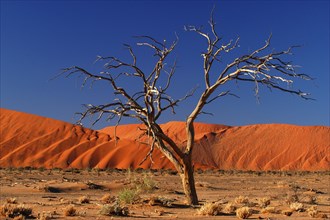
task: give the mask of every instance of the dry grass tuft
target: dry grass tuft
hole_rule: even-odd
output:
[[[78,199],[79,203],[84,204],[90,203],[90,198],[87,196],[83,196]]]
[[[317,217],[319,213],[317,209],[317,206],[312,206],[310,207],[306,210],[309,216],[313,218],[316,218]]]
[[[76,208],[73,206],[68,206],[68,207],[64,209],[64,216],[76,216],[77,214]]]
[[[308,214],[308,215],[313,218],[328,218],[328,216],[324,213],[320,213],[318,210],[316,205],[310,207],[306,210]]]
[[[119,202],[120,202],[124,204],[133,204],[140,200],[140,191],[136,189],[130,189],[126,188],[122,190],[118,193],[118,198]]]
[[[53,219],[53,217],[52,213],[48,212],[41,212],[43,213],[38,213],[38,215],[37,219],[40,220],[49,220]]]
[[[6,217],[9,218],[13,218],[21,216],[24,218],[31,217],[32,213],[32,208],[24,206],[24,205],[6,204],[5,204],[0,207],[0,211],[1,215]]]
[[[221,213],[222,207],[220,203],[205,203],[197,212],[198,215],[200,215],[215,216]]]
[[[291,210],[301,212],[305,211],[304,210],[304,205],[302,203],[296,202],[294,204],[293,202],[290,206]]]
[[[102,206],[100,210],[99,209],[99,214],[107,216],[113,216],[111,215],[120,216],[128,216],[129,212],[128,208],[124,206],[121,206],[116,202],[111,205],[107,204]]]
[[[285,200],[287,204],[296,203],[294,202],[299,202],[299,198],[297,194],[288,194]]]
[[[241,219],[246,219],[248,218],[253,214],[251,209],[248,207],[242,207],[236,210],[236,216]]]
[[[249,202],[249,198],[248,197],[240,196],[236,198],[234,199],[236,200],[234,200],[236,204],[248,204]]]
[[[259,207],[264,208],[270,205],[271,199],[269,197],[266,197],[258,199],[258,203]]]
[[[0,213],[1,215],[6,217],[13,218],[21,216],[25,218],[30,217],[31,217],[32,213],[32,208],[28,207],[25,207],[24,205],[6,204],[5,204],[0,207]]]
[[[139,177],[133,174],[132,174],[129,170],[127,179],[126,181],[130,184],[132,189],[134,189],[145,192],[151,192],[158,188],[157,186],[157,182],[153,180],[152,175],[148,174],[150,173],[146,173],[142,176],[144,177]]]
[[[106,204],[108,204],[112,203],[116,201],[116,197],[114,196],[110,196],[112,195],[108,193],[104,195],[100,200],[102,202]]]
[[[230,202],[226,204],[222,211],[223,212],[228,214],[232,214],[235,213],[235,212],[237,208],[233,203]]]

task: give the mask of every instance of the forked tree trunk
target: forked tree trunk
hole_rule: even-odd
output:
[[[187,155],[186,156],[183,161],[184,161],[183,169],[183,173],[180,173],[181,180],[182,180],[183,189],[186,196],[187,202],[190,205],[198,205],[198,199],[195,186],[194,175],[194,168],[191,161],[191,157]]]

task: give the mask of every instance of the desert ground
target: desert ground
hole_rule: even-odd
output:
[[[311,216],[319,218],[329,218],[330,214],[330,172],[324,172],[254,171],[233,171],[213,170],[196,172],[196,184],[200,205],[195,207],[186,206],[179,175],[169,170],[144,170],[140,169],[135,171],[114,169],[103,170],[95,169],[82,170],[74,169],[39,169],[25,168],[13,169],[7,168],[0,170],[0,180],[1,194],[0,201],[2,214],[4,214],[4,207],[20,207],[22,204],[24,208],[33,210],[29,218],[48,219],[117,219],[121,218],[130,219],[237,219],[234,209],[245,206],[249,208],[252,214],[248,219],[311,219]],[[109,214],[109,208],[115,204],[124,209],[120,214],[125,213],[126,217]],[[201,206],[211,203],[217,207],[218,212],[208,213],[201,213]],[[11,219],[3,216],[0,219]],[[286,216],[292,213],[290,217]]]
[[[302,126],[282,124],[261,124],[241,126],[232,126],[213,124],[195,123],[195,145],[192,155],[196,176],[196,185],[200,203],[197,207],[190,207],[186,205],[179,175],[173,171],[173,164],[155,148],[152,162],[149,157],[145,162],[141,163],[151,148],[146,137],[141,137],[140,124],[121,125],[117,127],[111,126],[98,130],[94,130],[65,122],[26,113],[0,108],[0,219],[15,219],[33,218],[42,220],[55,219],[107,219],[111,218],[144,219],[235,219],[239,217],[253,219],[305,219],[330,217],[330,126]],[[185,123],[176,121],[160,125],[165,134],[183,148],[186,143]]]

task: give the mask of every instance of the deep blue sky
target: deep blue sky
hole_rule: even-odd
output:
[[[316,101],[306,101],[296,96],[263,89],[260,95],[260,104],[256,101],[252,84],[230,84],[225,87],[241,97],[240,99],[228,96],[209,105],[206,110],[213,113],[214,117],[204,115],[199,117],[197,121],[233,125],[240,125],[260,123],[286,123],[304,125],[329,125],[329,1],[179,1],[14,1],[1,0],[1,107],[36,114],[69,122],[75,122],[74,113],[82,110],[81,104],[86,103],[99,104],[113,99],[111,92],[104,84],[97,84],[92,88],[80,88],[81,80],[76,78],[51,80],[62,68],[77,64],[91,70],[98,70],[93,63],[97,55],[126,57],[126,52],[122,44],[127,42],[133,45],[137,41],[131,36],[140,35],[150,35],[160,40],[173,41],[176,33],[179,37],[179,44],[175,51],[175,57],[179,60],[172,91],[173,97],[179,98],[196,85],[201,85],[195,96],[180,105],[176,115],[167,115],[160,121],[185,120],[203,87],[198,81],[202,75],[202,58],[200,54],[205,48],[205,41],[194,33],[182,30],[184,25],[207,26],[211,9],[216,4],[215,17],[218,30],[225,42],[240,36],[240,48],[232,54],[239,56],[263,45],[269,34],[273,34],[272,49],[283,50],[292,45],[302,45],[290,59],[302,67],[299,72],[308,74],[317,79],[313,81],[296,81],[292,87],[311,92]],[[141,61],[147,69],[151,54],[142,53]],[[102,122],[96,128],[108,125]]]

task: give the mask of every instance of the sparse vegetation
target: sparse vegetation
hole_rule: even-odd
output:
[[[290,208],[294,211],[303,212],[304,210],[304,205],[302,203],[296,202],[294,204],[293,202],[290,206]]]
[[[140,191],[149,192],[153,191],[153,190],[157,189],[157,185],[156,181],[154,181],[151,175],[145,172],[142,178],[137,176],[130,170],[128,170],[127,175],[127,181],[131,184],[131,188],[135,188]]]
[[[127,204],[133,204],[137,202],[140,198],[140,191],[136,189],[132,189],[126,188],[122,190],[118,193],[118,199],[120,203]]]
[[[116,197],[114,196],[110,196],[112,195],[108,193],[106,194],[100,199],[101,201],[102,202],[108,204],[109,204],[115,201],[116,199]]]
[[[204,215],[211,216],[215,216],[220,214],[222,210],[222,205],[219,203],[205,203],[197,212],[198,215]]]
[[[235,199],[235,203],[238,204],[248,204],[249,202],[249,198],[248,197],[240,196],[236,198]]]
[[[40,220],[49,220],[53,219],[53,214],[49,212],[41,212],[43,213],[38,213],[38,215],[37,219]]]
[[[222,211],[225,213],[230,214],[236,213],[235,212],[237,208],[233,203],[229,202],[230,203],[227,203],[224,207]]]
[[[68,216],[67,217],[71,216],[75,216],[77,215],[77,211],[75,207],[71,205],[72,206],[68,206],[68,207],[64,209],[64,216]]]
[[[142,182],[139,186],[142,190],[150,192],[151,191],[152,191],[157,188],[157,184],[156,181],[154,181],[152,177],[151,176],[151,175],[144,174],[144,176],[142,180]]]
[[[88,196],[83,196],[78,199],[79,203],[84,204],[90,203],[90,197]]]
[[[28,218],[18,212],[14,218],[19,219],[32,219],[47,220],[64,218],[69,220],[70,216],[64,216],[64,209],[71,206],[76,209],[71,216],[78,216],[71,219],[82,218],[108,218],[105,216],[125,216],[129,207],[129,215],[133,218],[143,216],[147,219],[162,216],[166,218],[180,218],[194,219],[195,215],[200,213],[200,218],[217,215],[224,219],[236,219],[236,209],[246,206],[255,214],[247,218],[279,219],[289,217],[296,219],[311,219],[326,218],[328,213],[327,205],[330,201],[329,192],[325,185],[330,173],[292,174],[288,180],[279,173],[273,174],[262,172],[259,176],[238,170],[232,173],[228,171],[219,172],[215,171],[204,172],[197,177],[199,182],[207,181],[211,186],[200,188],[203,197],[208,201],[218,201],[214,203],[206,203],[204,207],[199,209],[185,209],[183,193],[176,188],[177,184],[171,180],[178,178],[165,172],[155,171],[132,171],[129,182],[126,178],[127,174],[122,170],[113,170],[111,176],[105,171],[100,171],[100,177],[94,173],[88,174],[86,170],[82,170],[79,175],[60,172],[52,172],[52,176],[47,176],[49,169],[42,172],[35,170],[31,173],[25,173],[23,179],[15,170],[11,170],[12,174],[8,174],[6,170],[1,169],[0,187],[5,190],[4,195],[0,200],[0,206],[6,204],[12,207],[17,206],[23,202],[25,207],[30,207],[34,210]],[[292,207],[294,203],[287,205],[285,201],[288,191],[292,193],[291,188],[278,188],[277,183],[281,179],[285,182],[295,181],[301,188],[296,192],[299,196],[299,203],[303,204],[305,211],[301,213]],[[144,184],[144,178],[151,179],[161,189],[148,191],[133,184]],[[133,194],[138,195],[137,199],[129,199],[127,204],[118,198],[122,191],[119,189],[130,189]],[[55,194],[49,192],[36,190],[46,185],[58,188],[65,193]],[[103,190],[89,188],[86,184],[91,178],[94,184],[104,186]],[[308,203],[307,197],[317,197],[317,206]],[[20,191],[22,186],[31,192],[27,197],[26,192]],[[2,210],[0,219],[14,219],[4,215]],[[244,195],[239,184],[244,180]],[[87,205],[81,205],[86,198],[91,202]],[[260,181],[259,186],[254,185],[256,180]],[[90,199],[96,197],[95,201]]]
[[[21,216],[25,218],[30,217],[31,217],[32,213],[32,208],[26,206],[21,204],[20,205],[12,204],[5,204],[1,206],[0,211],[1,215],[8,218],[13,218]]]
[[[236,216],[241,219],[246,219],[248,218],[253,214],[251,209],[248,207],[242,207],[236,210]]]
[[[120,206],[120,204],[116,202],[111,205],[109,204],[103,205],[99,211],[99,214],[109,216],[115,215],[116,216],[126,216],[130,213],[129,212],[128,208],[124,206]]]
[[[297,194],[295,193],[293,194],[288,194],[285,200],[287,204],[296,203],[294,202],[299,202],[299,198]]]
[[[312,206],[310,207],[306,210],[309,216],[313,218],[316,218],[317,217],[319,213],[317,209],[317,206]]]
[[[269,197],[266,197],[258,199],[258,203],[259,207],[264,208],[270,205],[271,199]]]

